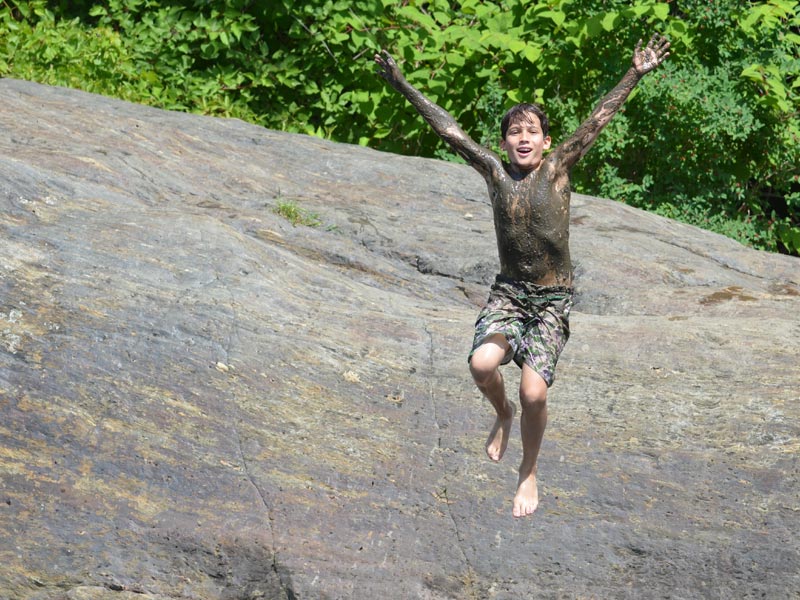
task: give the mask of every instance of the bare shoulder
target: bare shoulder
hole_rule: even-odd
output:
[[[549,186],[552,192],[559,196],[569,196],[570,190],[570,177],[571,165],[567,159],[568,153],[560,152],[561,145],[547,155],[540,168],[546,172],[542,173],[546,178]]]
[[[540,169],[545,171],[549,179],[554,180],[565,176],[569,177],[569,164],[566,158],[570,152],[565,146],[568,141],[562,143],[545,156]]]

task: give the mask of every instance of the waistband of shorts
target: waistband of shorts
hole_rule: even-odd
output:
[[[541,297],[551,297],[554,299],[560,299],[570,297],[574,295],[574,288],[569,286],[545,286],[522,280],[515,279],[501,274],[496,274],[495,283],[504,284],[517,288],[532,296]]]

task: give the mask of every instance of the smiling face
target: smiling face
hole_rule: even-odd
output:
[[[549,149],[551,144],[551,138],[543,132],[539,117],[531,112],[525,112],[509,124],[504,138],[500,144],[501,149],[507,153],[509,162],[521,172],[526,173],[536,170],[541,164],[544,150]]]

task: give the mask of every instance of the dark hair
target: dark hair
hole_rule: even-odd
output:
[[[548,136],[549,130],[549,122],[547,117],[542,109],[538,105],[529,103],[521,103],[514,106],[506,112],[501,122],[501,131],[502,139],[505,139],[508,129],[512,123],[527,119],[526,114],[531,113],[535,114],[539,119],[544,138]]]

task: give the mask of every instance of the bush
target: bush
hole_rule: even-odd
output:
[[[573,173],[576,190],[617,199],[721,232],[759,248],[800,254],[800,127],[798,123],[800,58],[800,6],[796,0],[603,0],[550,0],[545,4],[528,0],[403,0],[275,0],[269,4],[252,0],[133,0],[23,1],[1,0],[0,74],[83,89],[165,108],[245,119],[271,128],[305,133],[407,154],[453,157],[407,102],[373,74],[372,53],[385,46],[397,56],[408,79],[451,113],[476,140],[496,147],[500,116],[513,102],[531,100],[542,103],[549,114],[555,143],[567,136],[626,71],[636,40],[658,29],[674,42],[670,60],[645,78]]]

